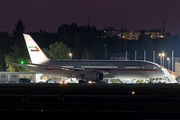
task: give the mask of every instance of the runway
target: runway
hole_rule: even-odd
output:
[[[178,119],[180,118],[179,116],[180,112],[172,112],[154,111],[155,112],[149,111],[62,111],[44,110],[0,110],[1,115],[0,118],[1,119],[23,119],[39,119],[37,118],[46,119],[55,119],[59,118],[72,119],[72,117],[75,118],[75,117],[79,119],[84,119],[84,117],[88,117],[89,119],[93,119],[98,117],[102,119],[109,118],[115,118],[119,117],[122,119],[131,119],[135,120],[144,119]]]
[[[141,110],[146,111],[173,111],[177,110],[180,111],[180,105],[179,103],[180,99],[180,95],[80,95],[60,94],[0,94],[0,105],[2,110],[3,106],[6,108],[10,107],[11,109],[15,109],[10,105],[13,104],[13,106],[18,106],[18,108],[21,108],[30,109],[25,107],[27,105],[31,105],[31,108],[35,109],[36,108],[43,108],[47,110],[59,110],[60,107],[61,109],[62,110],[76,110],[74,111],[83,110],[88,110],[92,111],[101,110],[107,110],[120,111],[118,110],[125,111],[135,111],[133,110],[137,111]],[[45,104],[46,106],[43,105]]]

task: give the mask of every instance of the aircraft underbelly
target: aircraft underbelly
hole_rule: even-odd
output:
[[[129,78],[143,78],[141,77],[146,78],[146,74],[142,72],[136,72],[122,71],[113,71],[115,72],[110,72],[112,73],[108,76],[111,78],[120,78],[118,79],[122,78],[120,79],[124,78],[122,79]]]
[[[43,74],[55,77],[63,78],[62,77],[70,78],[72,75],[73,71],[59,70],[51,70],[37,69],[32,69],[31,67],[31,70],[41,73],[43,73]]]
[[[59,78],[63,77],[70,78],[71,77],[73,72],[71,71],[57,70],[52,70],[48,71],[44,71],[43,73],[47,73],[45,74],[55,77],[61,77]]]
[[[137,79],[152,78],[156,78],[160,77],[159,78],[163,76],[164,74],[163,72],[159,71],[115,71],[111,72],[109,74],[105,74],[104,77],[105,78],[112,78],[117,79],[115,78],[122,79],[131,79],[129,78],[133,79]]]

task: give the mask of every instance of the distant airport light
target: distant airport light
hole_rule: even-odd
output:
[[[89,81],[87,82],[91,84],[92,82],[93,81]]]
[[[174,74],[170,75],[175,79],[175,75]]]
[[[67,82],[65,81],[60,81],[60,84],[67,84]]]
[[[72,59],[72,53],[69,53],[70,59]]]
[[[163,50],[163,53],[159,53],[160,59],[160,66],[161,64],[164,68],[164,60],[165,54]]]
[[[165,56],[165,53],[159,53],[159,56]]]
[[[162,56],[165,56],[164,52],[163,54],[162,52]]]
[[[24,64],[24,61],[19,62],[22,64]]]

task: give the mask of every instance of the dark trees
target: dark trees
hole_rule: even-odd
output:
[[[9,38],[11,41],[9,43],[8,48],[6,53],[4,53],[4,57],[5,61],[21,62],[20,61],[22,60],[26,62],[26,63],[30,62],[29,56],[27,51],[23,36],[23,34],[25,30],[25,26],[21,18],[17,23],[16,25],[15,23],[15,30],[13,30],[13,33],[14,37],[9,36]],[[13,69],[19,71],[27,71],[26,69],[19,67],[7,64],[6,65],[8,71],[13,71]]]
[[[83,58],[90,59],[94,58],[95,59],[103,59],[104,57],[104,51],[102,51],[103,45],[104,44],[100,41],[102,40],[97,39],[97,37],[99,34],[100,33],[95,27],[85,26],[78,27],[75,23],[70,24],[72,25],[64,24],[60,26],[59,25],[58,32],[58,41],[63,41],[63,43],[67,44],[67,46],[71,48],[71,51],[73,55],[73,59],[81,59]],[[87,56],[87,54],[85,58],[81,56],[84,55],[88,53],[92,54],[89,56],[93,56],[94,57],[87,58]]]
[[[22,36],[25,30],[25,26],[22,20],[23,19],[19,19],[17,23],[16,25],[15,23],[15,30],[13,30],[14,38],[17,40],[22,39],[23,36]]]
[[[70,59],[69,52],[70,54],[70,47],[69,49],[65,43],[64,45],[62,41],[60,42],[56,41],[54,44],[50,44],[49,47],[50,48],[43,48],[43,50],[49,58],[55,60]]]

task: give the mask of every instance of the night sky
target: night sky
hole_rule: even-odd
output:
[[[166,32],[170,32],[173,34],[178,31],[180,31],[180,0],[0,0],[0,15],[1,13],[0,22],[0,31],[7,31],[12,32],[17,22],[21,17],[26,27],[26,31],[24,32],[29,32],[33,31],[37,32],[41,29],[44,29],[49,32],[57,32],[58,26],[66,23],[71,24],[72,22],[77,23],[78,26],[88,25],[88,18],[90,15],[90,26],[95,22],[97,29],[103,29],[104,25],[109,26],[115,26],[117,31],[120,29],[121,19],[127,22],[126,23],[127,29],[131,29],[135,30],[140,29],[163,29],[161,24],[164,18],[166,23],[165,30]]]

